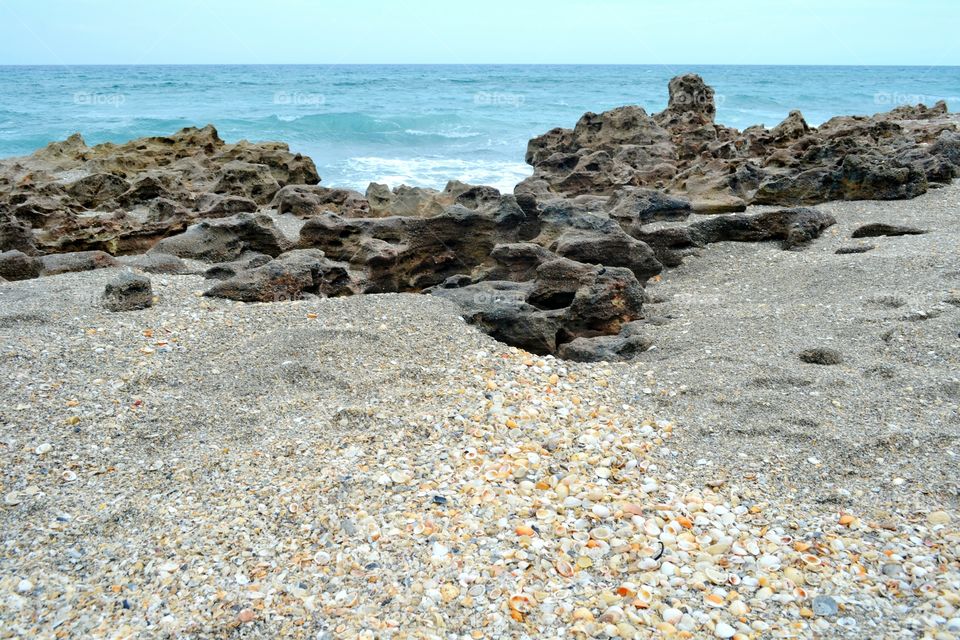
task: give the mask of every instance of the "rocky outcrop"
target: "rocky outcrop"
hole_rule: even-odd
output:
[[[201,129],[186,128],[170,136],[137,139],[127,143],[87,146],[78,133],[63,142],[53,143],[29,156],[0,161],[0,249],[16,249],[29,253],[100,250],[114,254],[143,253],[159,240],[180,232],[197,220],[252,212],[269,202],[282,187],[289,185],[313,185],[320,181],[311,159],[292,153],[283,143],[224,143],[211,125]]]
[[[933,107],[907,107],[871,117],[838,117],[818,127],[810,127],[796,110],[774,128],[751,127],[741,132],[715,123],[714,92],[700,77],[692,74],[671,79],[669,106],[662,112],[651,115],[637,106],[620,107],[600,114],[586,113],[573,129],[554,129],[530,141],[525,160],[535,168],[533,176],[516,187],[518,192],[532,193],[542,198],[588,194],[611,196],[622,188],[651,188],[686,197],[701,212],[741,211],[747,204],[802,205],[836,200],[912,198],[926,191],[930,183],[946,182],[960,174],[960,129],[942,102]]]
[[[202,221],[190,227],[183,233],[169,237],[159,242],[149,252],[210,262],[225,262],[238,259],[244,252],[251,251],[276,256],[291,248],[291,244],[268,215],[239,214],[228,218]]]
[[[321,250],[295,250],[283,254],[264,264],[247,269],[215,285],[204,293],[205,296],[226,298],[247,302],[275,302],[297,300],[308,294],[319,295],[327,297],[353,294],[357,291],[345,264],[328,261]]]
[[[841,117],[812,128],[796,110],[774,128],[754,127],[741,131],[717,124],[713,90],[694,74],[671,80],[667,109],[652,115],[635,105],[583,116],[573,129],[554,129],[530,142],[526,157],[535,172],[509,195],[487,186],[450,181],[443,190],[371,184],[365,193],[321,186],[313,162],[278,143],[224,143],[212,127],[183,129],[172,136],[88,147],[78,134],[23,158],[0,161],[0,277],[5,281],[122,265],[148,273],[203,273],[210,283],[205,296],[249,302],[270,302],[364,293],[425,292],[459,304],[464,318],[500,340],[539,353],[579,360],[628,360],[652,346],[642,331],[644,282],[715,242],[778,241],[785,250],[803,249],[835,222],[828,213],[802,206],[834,199],[911,198],[960,174],[960,131],[943,106],[902,108],[872,117]],[[126,274],[106,306],[137,308],[149,296],[140,276]],[[888,225],[855,232],[854,237],[912,232]],[[741,212],[756,203],[790,205],[777,211]]]
[[[432,294],[454,301],[462,310],[465,319],[500,340],[540,354],[556,353],[559,346],[577,339],[619,333],[623,326],[641,317],[643,288],[628,269],[597,267],[559,258],[545,263],[539,267],[533,280],[528,282],[486,281],[458,288],[434,288]]]

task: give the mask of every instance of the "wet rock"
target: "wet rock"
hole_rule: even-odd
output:
[[[919,235],[927,233],[925,230],[907,226],[882,223],[870,223],[857,228],[851,235],[852,238],[861,238],[885,236]]]
[[[836,349],[821,347],[816,347],[805,350],[799,353],[798,356],[804,363],[829,366],[843,363],[843,356]]]
[[[151,282],[148,277],[128,271],[124,271],[106,285],[103,296],[103,304],[109,311],[120,312],[144,309],[153,305],[153,296]]]

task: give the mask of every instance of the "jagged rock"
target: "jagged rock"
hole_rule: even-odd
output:
[[[215,218],[226,217],[242,213],[253,213],[257,211],[258,207],[257,203],[251,199],[241,196],[206,193],[197,199],[196,206],[199,218]]]
[[[79,134],[50,145],[29,156],[0,160],[0,249],[15,248],[31,253],[91,250],[103,250],[113,253],[141,253],[160,239],[179,233],[199,218],[221,217],[254,210],[268,201],[280,186],[301,183],[314,184],[319,181],[313,161],[298,154],[291,154],[285,144],[240,142],[234,145],[224,143],[211,125],[202,129],[186,128],[170,136],[142,138],[118,145],[109,143],[88,147]],[[29,235],[24,232],[25,226],[35,230]]]
[[[9,281],[14,281],[31,279],[39,277],[43,269],[43,265],[41,261],[18,250],[11,250],[0,253],[0,276]]]
[[[173,274],[180,275],[193,273],[193,270],[188,267],[180,258],[170,255],[159,253],[151,253],[139,255],[121,256],[116,259],[121,265],[149,273],[164,274]]]
[[[66,191],[81,206],[87,208],[97,207],[124,194],[130,187],[129,183],[121,177],[108,173],[94,173],[67,185]]]
[[[213,188],[215,193],[236,195],[249,198],[258,204],[267,204],[279,190],[280,186],[267,165],[236,161],[230,161],[222,167],[219,180]]]
[[[327,296],[347,295],[356,292],[346,265],[329,261],[320,250],[294,250],[281,255],[267,263],[242,272],[213,286],[203,294],[209,297],[221,297],[247,302],[269,302],[288,301],[300,299],[304,293]]]
[[[119,262],[112,256],[103,251],[89,251],[73,252],[45,255],[40,258],[43,266],[43,271],[42,275],[47,276],[71,272],[79,272],[119,266]]]
[[[882,223],[871,223],[858,227],[851,235],[852,238],[861,238],[885,236],[919,235],[927,233],[925,230],[907,226]]]
[[[502,280],[520,282],[531,280],[535,277],[537,268],[543,263],[559,257],[541,245],[530,242],[499,244],[490,251],[490,257],[495,264],[485,272],[483,279],[492,280]]]
[[[691,203],[685,199],[669,195],[659,191],[651,189],[632,187],[625,187],[615,192],[606,203],[606,211],[612,217],[642,224],[660,220],[685,220],[691,212]]]
[[[632,360],[639,354],[647,350],[652,346],[652,342],[649,338],[637,335],[623,336],[618,334],[610,336],[599,336],[591,338],[577,338],[570,342],[561,345],[558,352],[559,358],[583,362],[615,362]]]
[[[539,198],[588,194],[608,195],[623,187],[647,187],[686,197],[696,212],[742,211],[749,204],[799,205],[820,203],[837,199],[886,199],[911,198],[925,191],[929,182],[945,182],[960,174],[960,136],[957,123],[948,116],[945,103],[932,108],[910,107],[871,117],[839,117],[813,129],[796,110],[770,131],[759,125],[741,132],[715,123],[713,91],[697,76],[690,74],[671,79],[669,107],[651,116],[638,106],[620,107],[600,114],[586,113],[572,129],[554,129],[530,141],[525,160],[534,167],[534,175],[517,186],[516,193],[532,194]]]
[[[460,306],[465,319],[501,341],[541,354],[556,353],[558,346],[581,337],[591,337],[618,332],[627,324],[641,317],[643,290],[635,276],[628,269],[595,267],[560,258],[541,264],[532,282],[486,281],[458,288],[433,288],[431,294],[451,300]]]
[[[718,216],[692,224],[689,228],[695,239],[701,244],[725,241],[740,241],[757,242],[777,239],[782,240],[784,249],[794,249],[802,247],[818,237],[824,229],[837,223],[831,214],[808,208],[795,208],[754,214],[738,214]]]
[[[204,278],[209,279],[226,280],[236,276],[243,271],[262,266],[274,259],[269,255],[253,252],[249,252],[240,256],[238,260],[230,262],[219,263],[207,269],[204,273]]]
[[[144,309],[153,306],[153,296],[151,282],[148,277],[126,271],[121,273],[106,285],[103,296],[103,304],[109,311],[120,312]]]
[[[35,255],[37,252],[31,228],[12,215],[0,211],[0,251],[17,250],[29,255]]]
[[[364,196],[358,192],[347,189],[334,189],[313,185],[289,185],[279,190],[275,196],[271,204],[280,214],[289,213],[299,217],[307,218],[325,211],[334,213],[347,217],[368,217],[370,213],[370,205]]]
[[[427,218],[410,218],[394,216],[383,218],[347,218],[327,213],[309,219],[300,231],[300,247],[321,249],[331,259],[350,263],[366,274],[365,292],[416,291],[440,284],[452,275],[467,274],[486,261],[494,245],[515,241],[519,224],[525,216],[518,207],[505,207],[492,213],[480,212],[454,204],[439,215]]]
[[[200,222],[189,227],[184,233],[161,240],[151,249],[149,253],[160,253],[209,262],[226,262],[237,259],[244,251],[251,251],[277,256],[290,248],[290,244],[268,216],[243,213],[230,217]]]

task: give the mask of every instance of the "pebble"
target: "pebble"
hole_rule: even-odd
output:
[[[945,511],[935,511],[928,514],[927,521],[932,525],[945,525],[951,523],[951,518],[950,514]]]
[[[36,447],[35,452],[38,455],[43,455],[50,452],[53,448],[50,443],[42,443]]]
[[[832,617],[838,614],[838,605],[834,598],[824,595],[814,597],[812,604],[812,610],[814,615],[824,617]]]
[[[724,622],[718,622],[715,628],[714,635],[719,638],[725,638],[723,639],[731,638],[735,635],[736,631],[733,627],[728,624]]]
[[[16,591],[19,593],[27,593],[31,592],[34,588],[34,584],[28,579],[22,579],[17,585]]]

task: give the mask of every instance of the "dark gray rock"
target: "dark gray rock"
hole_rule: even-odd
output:
[[[119,266],[119,262],[112,256],[102,251],[83,251],[45,255],[40,258],[43,266],[43,275],[48,276],[71,272],[79,272]]]
[[[163,239],[151,248],[149,253],[163,253],[180,257],[215,263],[236,260],[246,251],[253,251],[276,257],[290,248],[290,244],[268,216],[243,213],[226,218],[204,221],[191,226],[183,233]]]
[[[345,264],[328,261],[320,250],[293,250],[265,264],[244,271],[215,285],[203,294],[209,297],[219,297],[248,302],[276,302],[297,300],[308,294],[327,296],[349,295],[357,291]]]
[[[798,354],[800,358],[804,363],[828,366],[841,364],[843,360],[842,354],[835,349],[822,347],[817,347],[802,351]]]
[[[128,271],[124,271],[106,285],[103,296],[103,304],[109,310],[115,312],[121,312],[145,309],[153,305],[153,296],[151,282],[148,277]]]
[[[927,233],[925,230],[907,226],[897,225],[882,223],[870,223],[857,228],[851,235],[852,238],[861,238],[885,236],[919,235]]]
[[[737,214],[712,217],[706,220],[692,224],[689,228],[700,243],[705,244],[722,241],[746,241],[751,242],[773,240],[777,239],[782,241],[784,249],[794,249],[801,248],[819,236],[823,230],[835,224],[835,219],[830,214],[809,208],[794,208],[755,214]]]
[[[121,265],[140,270],[148,273],[181,275],[195,272],[188,267],[184,261],[177,257],[160,253],[150,253],[141,255],[121,256],[116,259]]]
[[[0,253],[0,276],[9,281],[14,281],[31,279],[39,277],[43,269],[43,264],[39,259],[29,256],[18,250],[11,250]]]
[[[577,338],[570,342],[561,345],[558,352],[559,358],[583,362],[614,362],[631,360],[652,346],[652,341],[647,337],[635,335],[631,336],[615,335],[611,336],[599,336],[591,338]]]

